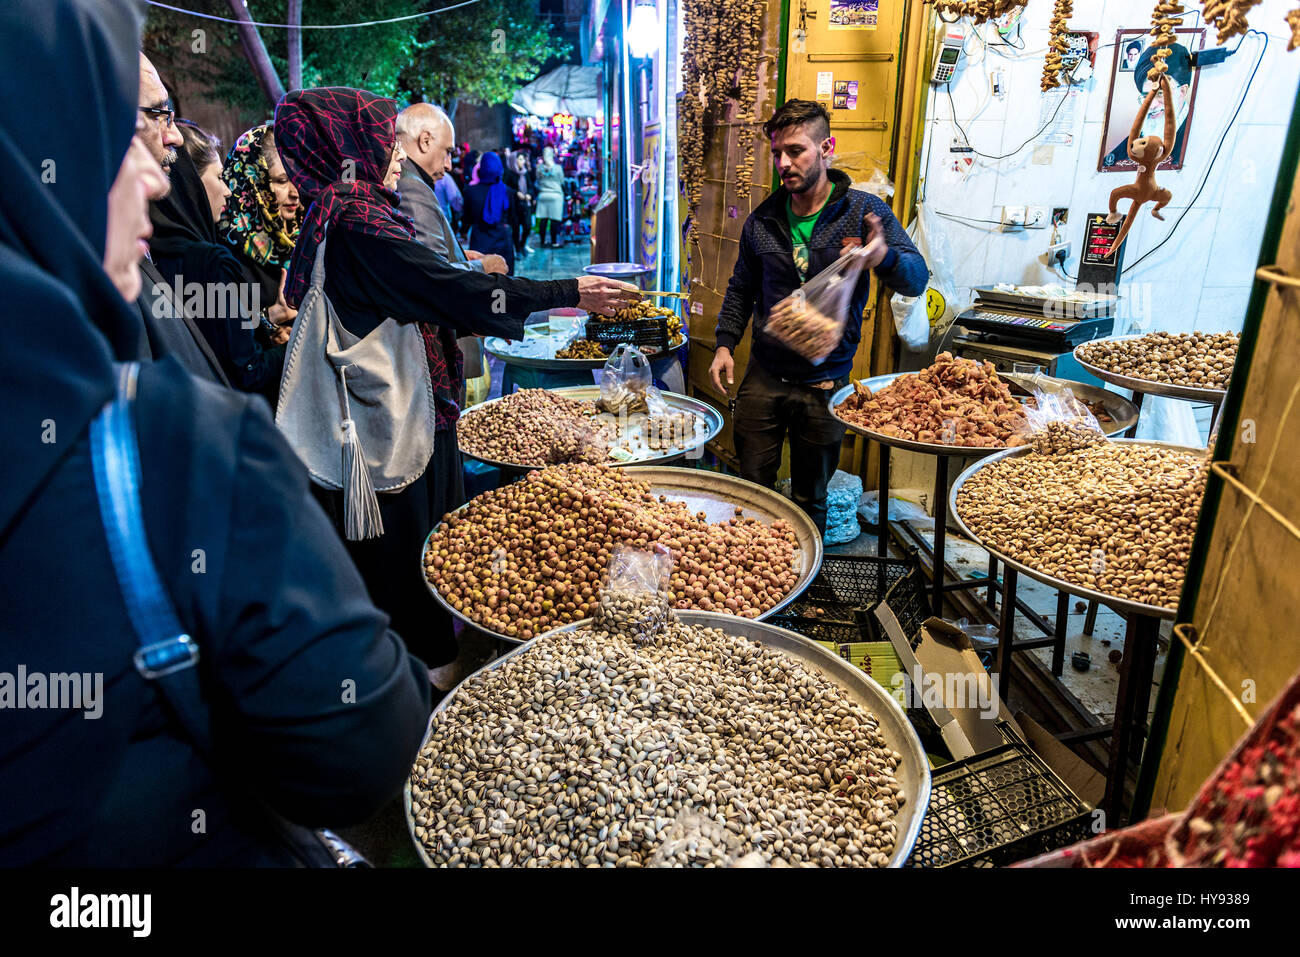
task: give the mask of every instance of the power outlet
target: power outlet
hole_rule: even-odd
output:
[[[1025,228],[1026,212],[1026,206],[1004,206],[1002,209],[1001,228],[1004,232],[1021,230]]]
[[[1049,265],[1059,263],[1063,265],[1070,257],[1071,249],[1071,244],[1067,241],[1063,241],[1049,246],[1048,251],[1048,261]]]
[[[1049,207],[1043,206],[1026,206],[1025,225],[1026,228],[1046,228],[1049,223]]]

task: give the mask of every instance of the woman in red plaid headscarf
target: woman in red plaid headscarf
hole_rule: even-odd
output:
[[[274,132],[282,163],[304,201],[309,204],[289,269],[285,298],[296,307],[307,291],[318,247],[328,231],[323,291],[345,328],[358,338],[368,335],[387,318],[420,325],[435,397],[438,436],[426,473],[399,492],[379,496],[384,533],[377,539],[346,542],[378,606],[390,614],[395,629],[432,668],[452,662],[458,652],[449,619],[429,594],[416,556],[425,537],[444,515],[464,502],[463,473],[455,436],[462,367],[458,335],[495,335],[521,340],[524,320],[531,313],[567,305],[612,312],[634,287],[590,278],[538,281],[453,269],[445,260],[416,241],[413,223],[398,210],[399,196],[394,189],[405,155],[395,139],[396,101],[363,91],[338,87],[294,91],[281,100],[276,112]],[[337,523],[342,517],[340,493],[317,490]]]

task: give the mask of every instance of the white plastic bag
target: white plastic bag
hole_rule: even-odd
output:
[[[946,234],[938,217],[923,203],[917,202],[917,215],[907,231],[927,264],[930,276],[926,292],[923,296],[911,297],[895,294],[891,299],[891,307],[899,337],[910,350],[920,351],[927,347],[932,335],[943,335],[965,306],[958,303],[953,277],[954,260],[948,246]]]
[[[607,412],[619,415],[646,412],[652,415],[666,415],[669,410],[658,389],[654,386],[650,361],[639,348],[626,344],[619,344],[603,367],[600,386],[601,392],[600,407]]]

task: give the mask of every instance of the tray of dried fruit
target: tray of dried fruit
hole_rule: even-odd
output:
[[[896,752],[899,760],[891,776],[902,787],[903,801],[893,816],[897,835],[886,867],[902,867],[909,857],[929,804],[931,781],[929,764],[919,737],[894,696],[859,669],[814,642],[786,629],[726,614],[679,610],[675,616],[682,625],[718,629],[730,636],[747,639],[795,659],[804,668],[821,675],[874,717],[884,747]],[[518,656],[540,653],[547,645],[555,645],[558,633],[575,631],[593,623],[590,618],[557,628],[520,645],[463,680],[438,703],[430,717],[429,728],[402,795],[407,827],[418,857],[427,866],[449,866],[456,853],[436,831],[429,810],[435,802],[438,809],[453,808],[469,798],[469,786],[446,783],[448,801],[436,800],[431,792],[442,784],[441,776],[456,769],[438,766],[439,754],[428,746],[435,727],[455,704],[466,705],[466,699],[482,700],[485,674],[517,663]],[[505,808],[486,807],[481,821],[489,827],[485,841],[471,841],[481,864],[527,866],[526,858],[549,850],[553,840],[537,839],[533,853],[526,850],[528,836],[545,828],[537,822],[548,817],[547,807],[569,807],[573,791],[566,787],[554,798],[540,785],[530,791],[522,780],[517,790],[538,813],[524,821],[514,820],[492,831],[492,825],[505,819]],[[577,758],[572,771],[584,779],[600,778],[603,764],[620,753],[602,748]],[[476,788],[488,788],[499,770],[484,751],[469,760],[486,761],[492,766],[478,771]],[[773,836],[753,834],[755,846],[773,847],[784,836],[773,827]],[[672,756],[671,764],[686,769],[693,767],[692,751],[680,750]],[[629,715],[625,724],[640,734],[653,733],[654,725]],[[766,729],[750,715],[749,733],[783,734],[779,724]],[[673,835],[673,821],[662,822],[655,835],[657,845]],[[853,776],[836,767],[825,772],[853,783]],[[515,780],[515,770],[527,768],[518,762],[504,768],[507,779]],[[642,857],[650,863],[658,846],[637,854],[637,867]],[[724,735],[733,733],[719,725],[715,742],[721,749]],[[672,717],[664,721],[663,731],[674,741]],[[544,691],[542,686],[519,690],[526,696]],[[609,827],[617,819],[624,828],[631,818],[609,817]],[[426,841],[446,860],[434,861]],[[680,670],[682,663],[675,657],[664,665]],[[774,674],[792,674],[791,681],[799,675],[779,668]],[[797,833],[784,838],[786,844],[799,839]],[[532,747],[545,740],[544,731],[533,742]],[[528,750],[523,751],[518,760],[527,761]],[[502,742],[503,749],[510,747],[513,738]],[[789,795],[793,782],[782,789]],[[546,711],[534,709],[545,720]],[[465,774],[473,772],[467,762]],[[511,792],[508,782],[502,792]],[[778,800],[774,791],[768,800]],[[677,713],[664,709],[665,716]]]
[[[852,431],[891,447],[932,455],[981,456],[1006,447],[1009,441],[1024,442],[1017,437],[1016,420],[1023,423],[1019,409],[1034,402],[1031,390],[1056,391],[1067,388],[1091,410],[1106,435],[1117,435],[1132,427],[1138,420],[1138,410],[1134,403],[1120,395],[1092,385],[1044,376],[995,372],[990,380],[988,366],[965,360],[944,360],[942,353],[935,364],[920,373],[891,373],[851,383],[835,393],[830,400],[831,413]],[[987,396],[989,401],[985,408],[995,415],[993,435],[956,436],[957,442],[943,442],[944,430],[915,433],[931,437],[921,441],[901,429],[895,434],[861,424],[854,416],[864,401],[879,394],[901,380],[921,392],[923,384],[915,381],[923,372],[933,375],[938,370],[942,384],[962,396]]]
[[[709,611],[731,599],[753,603],[766,591],[772,603],[761,602],[748,617],[763,619],[779,613],[805,590],[819,571],[823,555],[822,538],[812,520],[793,502],[771,489],[731,476],[705,470],[652,466],[616,470],[599,466],[573,465],[533,471],[520,481],[482,494],[451,513],[456,517],[475,515],[518,543],[515,553],[485,543],[488,527],[457,541],[444,520],[428,534],[420,553],[420,572],[435,600],[462,622],[506,642],[521,642],[551,628],[582,618],[581,587],[593,593],[606,572],[606,561],[591,553],[602,548],[611,553],[618,544],[653,548],[654,540],[638,545],[624,527],[602,519],[627,515],[638,495],[654,509],[654,499],[685,505],[683,516],[693,524],[710,526],[707,548],[696,548],[689,567],[666,527],[656,540],[672,550],[675,565],[672,588],[705,596],[682,599],[682,607]],[[543,521],[530,517],[515,499],[552,478],[571,503]],[[475,573],[484,587],[508,593],[503,600],[494,595],[477,602],[458,593],[455,574]],[[765,546],[777,552],[767,574],[749,573],[741,566]],[[581,539],[571,551],[561,544],[553,565],[544,553],[565,527]],[[606,516],[588,515],[586,500],[608,504]],[[588,490],[597,472],[609,476],[604,489]],[[518,614],[494,607],[510,600],[520,606]],[[720,590],[710,597],[702,589],[709,584]],[[535,614],[528,609],[529,598],[540,606]],[[581,564],[581,569],[561,569],[559,565]],[[578,573],[584,577],[580,588],[575,588]],[[571,611],[552,603],[574,604]],[[668,525],[661,514],[654,524]],[[494,505],[505,511],[492,517]],[[543,601],[555,610],[539,608]]]
[[[470,407],[461,415],[458,425],[458,444],[463,455],[502,469],[520,471],[577,461],[618,466],[667,464],[682,458],[713,440],[724,426],[720,411],[706,403],[671,391],[660,393],[669,409],[668,415],[653,417],[642,411],[620,416],[598,410],[599,385],[523,390]],[[530,445],[529,454],[510,454],[510,449],[518,450],[522,441]],[[492,418],[498,422],[497,435],[492,435]]]
[[[644,300],[618,311],[612,316],[579,314],[574,316],[551,313],[546,322],[525,326],[525,339],[508,342],[500,337],[486,337],[483,342],[484,351],[502,361],[519,367],[548,371],[599,369],[605,365],[612,348],[583,338],[588,317],[593,320],[630,321],[646,318],[669,317],[669,346],[661,351],[643,350],[650,359],[657,359],[669,356],[685,344],[681,321],[672,311],[652,306]]]
[[[1051,556],[1018,556],[990,541],[993,536],[982,531],[981,523],[964,509],[975,488],[965,489],[972,478],[1013,457],[1039,454],[1030,445],[1000,450],[969,466],[954,482],[949,499],[950,512],[964,535],[1008,566],[1053,588],[1104,604],[1114,610],[1173,620],[1186,564],[1185,557],[1175,570],[1176,579],[1169,585],[1144,577],[1162,575],[1158,563],[1177,546],[1189,553],[1204,485],[1206,450],[1153,440],[1111,439],[1099,446],[1104,449],[1125,446],[1148,446],[1180,453],[1149,464],[1142,474],[1163,477],[1173,475],[1189,489],[1190,501],[1183,514],[1165,524],[1145,515],[1129,540],[1096,549],[1084,561],[1083,571],[1072,565],[1074,577],[1065,577],[1044,569]],[[1098,524],[1112,514],[1129,514],[1143,505],[1143,489],[1137,481],[1121,482],[1110,489],[1095,464],[1069,453],[1070,463],[1060,471],[1067,486],[1098,493],[1106,500]],[[1063,501],[1070,491],[1058,489],[1044,495],[1047,486],[1015,481],[1015,502],[999,502],[999,513],[1014,516],[1018,533],[1026,535],[1025,548],[1030,551],[1052,546],[1050,538],[1035,538],[1034,513],[1042,502],[1034,500],[1036,490],[1041,500]],[[1147,601],[1090,587],[1079,579],[1106,573],[1106,558],[1112,554],[1111,569],[1117,559],[1143,581],[1128,581],[1124,587],[1141,591],[1153,585],[1164,592]],[[1068,536],[1072,532],[1066,517],[1053,517],[1048,535]],[[1176,528],[1180,541],[1157,541],[1160,528]]]
[[[1126,375],[1097,364],[1098,352],[1125,347],[1120,344],[1143,339],[1152,334],[1134,334],[1093,340],[1077,345],[1073,352],[1074,357],[1088,372],[1105,382],[1140,393],[1216,405],[1222,402],[1226,394],[1226,388],[1207,388],[1184,383],[1166,382]]]

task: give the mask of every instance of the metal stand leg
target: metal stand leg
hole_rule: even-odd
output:
[[[1054,639],[1052,659],[1052,674],[1058,678],[1062,676],[1068,622],[1070,595],[1063,591],[1058,591],[1057,607],[1054,625]]]
[[[889,486],[890,447],[882,444],[880,448],[879,464],[879,485],[878,522],[879,532],[877,553],[880,558],[886,558],[888,554],[889,528],[888,512]]]
[[[1099,607],[1099,603],[1095,600],[1090,600],[1088,606],[1083,629],[1083,634],[1091,637],[1094,631]]]
[[[946,533],[948,456],[941,455],[936,457],[935,499],[934,504],[934,537],[933,590],[932,611],[935,616],[942,616]]]
[[[996,583],[999,561],[990,554],[988,566],[988,573],[989,583],[986,596],[986,604],[991,610],[996,611],[997,607],[997,590]]]
[[[1133,424],[1126,432],[1125,437],[1131,438],[1135,437],[1140,419],[1141,411],[1144,397],[1144,393],[1133,391],[1132,400],[1137,410],[1138,415]]]
[[[1017,570],[1009,566],[1004,568],[1002,605],[996,666],[999,689],[1004,701],[1009,697],[1010,662],[1014,637],[1014,620],[1016,607],[1014,597],[1018,574]]]
[[[1141,753],[1141,725],[1145,722],[1154,664],[1154,650],[1159,631],[1159,619],[1144,615],[1132,615],[1128,621],[1120,678],[1106,789],[1103,805],[1107,815],[1107,827],[1118,827],[1123,823],[1124,797],[1129,761],[1133,752]]]

